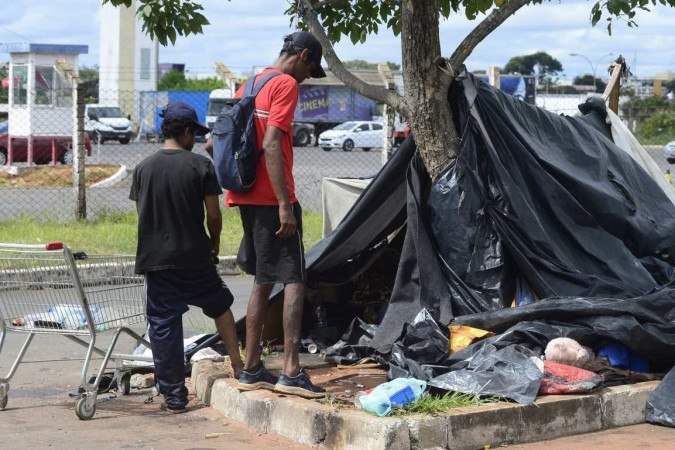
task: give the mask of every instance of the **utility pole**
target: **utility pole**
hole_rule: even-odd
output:
[[[77,220],[85,220],[87,216],[86,201],[85,164],[84,133],[84,86],[80,83],[80,79],[76,70],[65,61],[61,60],[56,62],[56,71],[62,76],[69,81],[72,87],[73,107],[73,131],[72,140],[73,162],[73,187],[75,195],[75,216]]]

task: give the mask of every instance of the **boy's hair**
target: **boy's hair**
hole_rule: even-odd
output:
[[[188,118],[180,117],[164,117],[161,127],[162,134],[165,139],[178,139],[182,137],[186,129],[190,128],[194,130],[194,125],[192,120]]]

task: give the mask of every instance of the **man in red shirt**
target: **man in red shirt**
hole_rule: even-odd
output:
[[[299,31],[285,37],[280,54],[274,64],[261,72],[256,78],[271,72],[280,73],[265,84],[255,99],[255,116],[256,142],[262,143],[262,155],[257,165],[257,178],[252,190],[246,193],[226,192],[226,206],[239,206],[244,233],[237,259],[238,264],[249,274],[255,275],[255,282],[249,301],[246,320],[246,351],[245,368],[240,377],[239,386],[241,390],[269,389],[277,392],[311,398],[324,397],[325,390],[312,384],[308,376],[300,367],[298,353],[306,278],[302,230],[302,212],[296,196],[292,171],[293,165],[292,122],[298,100],[298,84],[310,77],[319,78],[327,76],[321,66],[322,48],[317,39],[308,32]],[[284,363],[278,380],[262,366],[259,347],[269,298],[275,283],[282,283],[284,287],[283,327],[284,331]],[[243,88],[236,93],[238,98],[243,94]]]

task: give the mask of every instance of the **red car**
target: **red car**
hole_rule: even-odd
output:
[[[72,164],[74,157],[72,149],[72,138],[69,136],[33,136],[33,162],[36,164],[48,164],[52,162],[60,162],[63,164]],[[12,137],[12,163],[21,162],[27,162],[28,150],[28,139],[24,137]],[[8,126],[7,121],[0,122],[0,165],[7,165],[9,160]],[[85,151],[87,155],[91,156],[91,142],[89,137],[85,133],[84,138]]]

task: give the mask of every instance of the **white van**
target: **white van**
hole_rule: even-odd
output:
[[[85,106],[85,131],[93,142],[98,142],[103,143],[107,140],[116,140],[123,144],[129,144],[131,136],[131,127],[130,116],[124,116],[120,108],[116,106],[106,106],[94,104],[89,104]]]
[[[233,98],[234,94],[231,89],[225,88],[218,89],[215,89],[210,92],[208,102],[206,117],[206,126],[211,129],[223,107],[237,103],[238,99]]]

